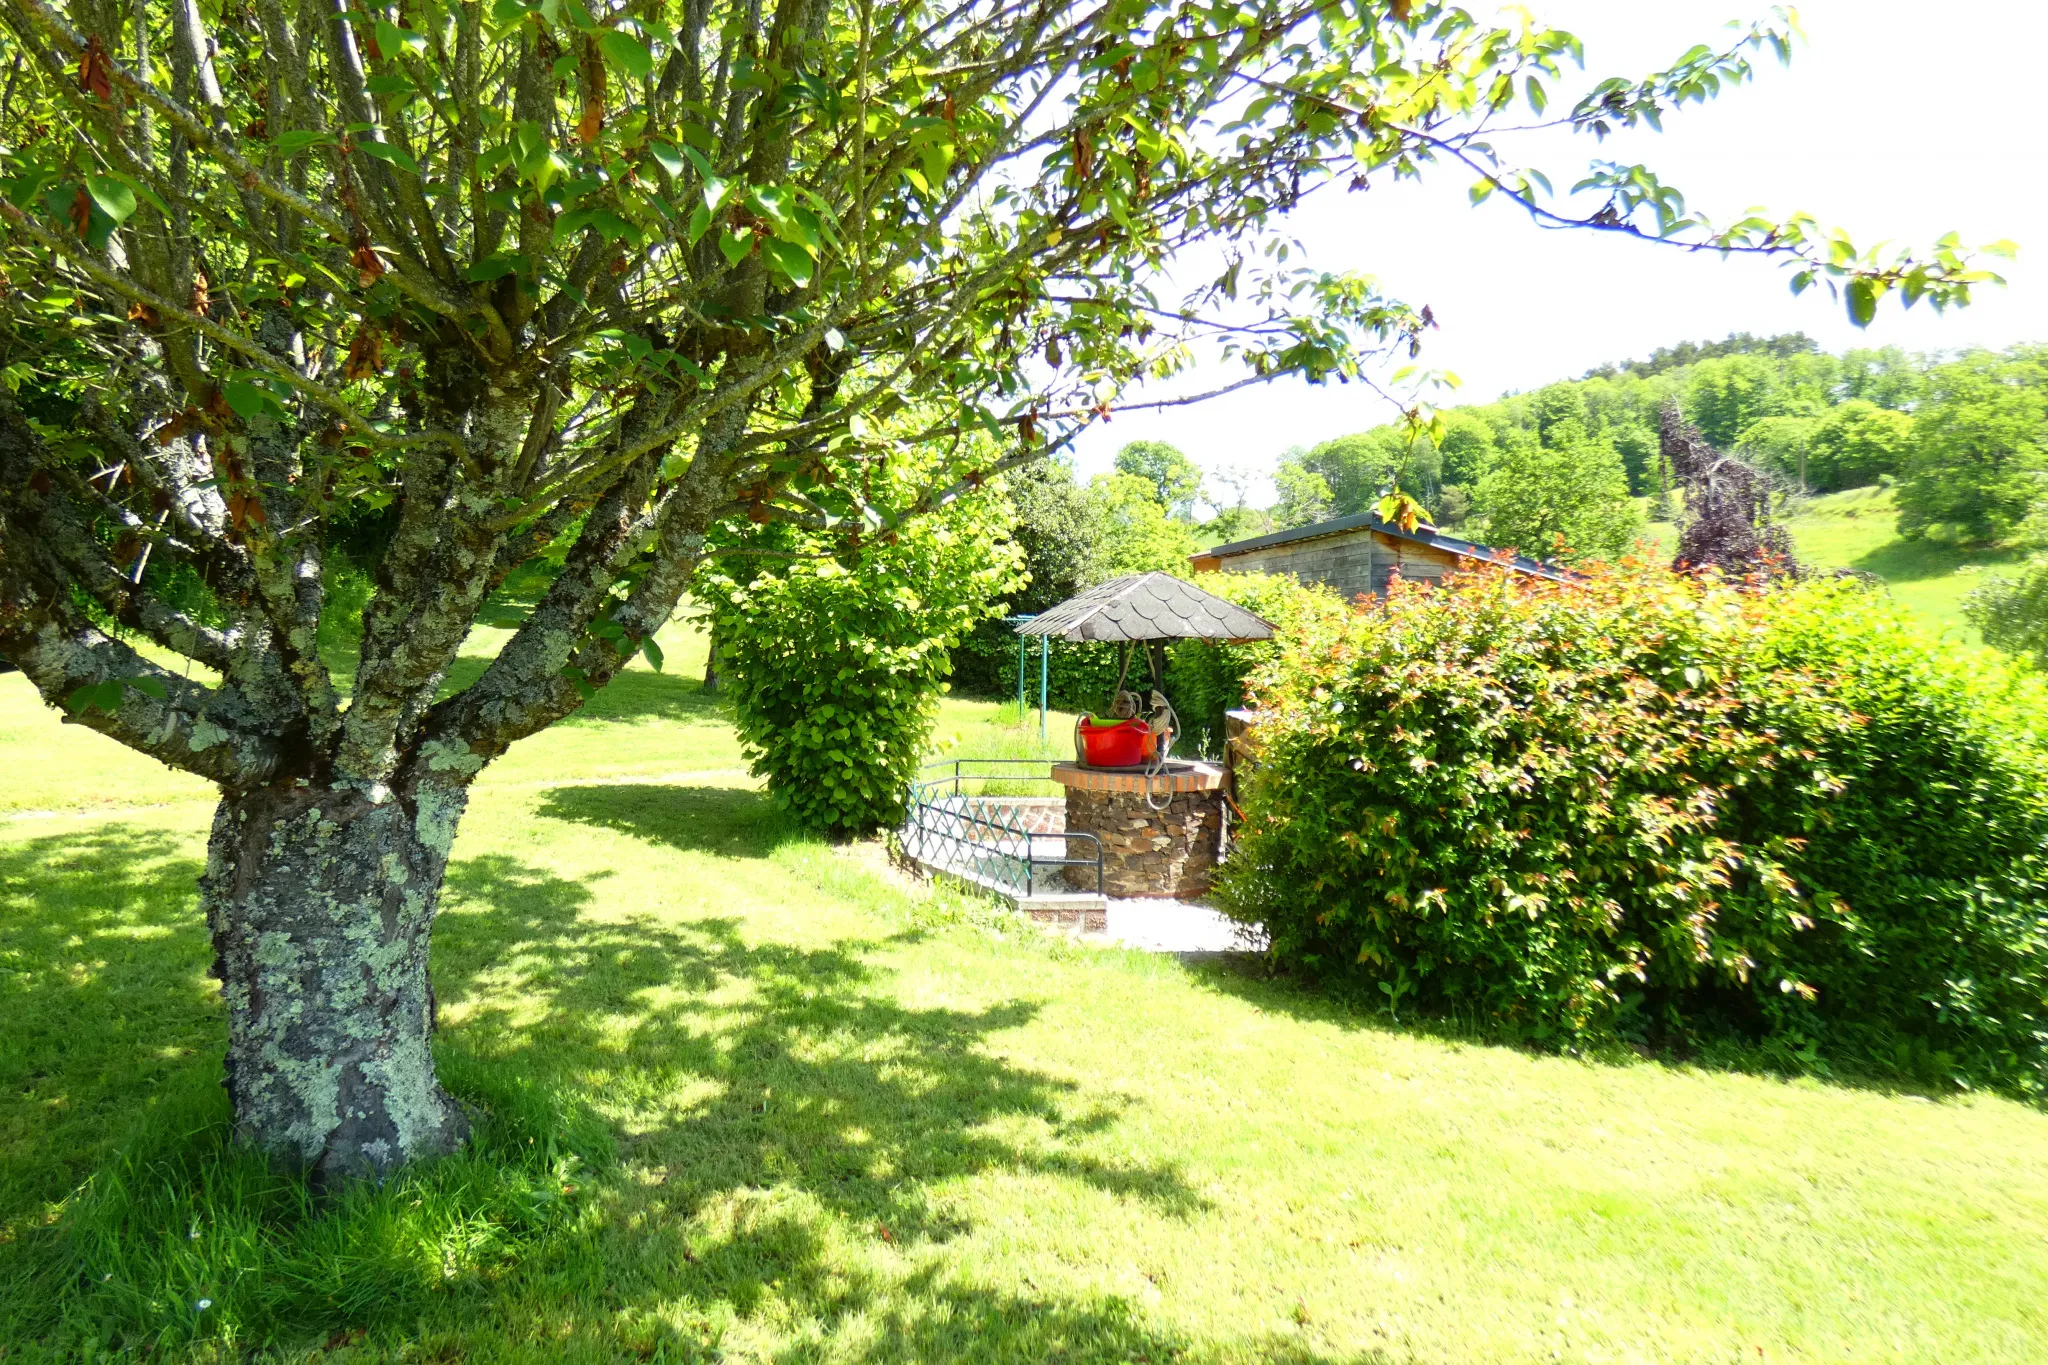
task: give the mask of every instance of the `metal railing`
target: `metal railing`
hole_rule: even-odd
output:
[[[984,788],[991,782],[1050,781],[1015,773],[1022,768],[1047,769],[1047,759],[955,759],[927,763],[909,790],[902,840],[906,855],[926,865],[1028,898],[1039,893],[1042,880],[1052,883],[1045,890],[1072,891],[1064,871],[1069,868],[1092,869],[1095,894],[1103,894],[1103,865],[1100,839],[1086,832],[1044,832],[1029,830],[1019,812],[1000,797],[966,790],[971,784]],[[1077,845],[1092,850],[1089,856],[1073,857]],[[995,773],[968,770],[980,768],[1008,769]]]

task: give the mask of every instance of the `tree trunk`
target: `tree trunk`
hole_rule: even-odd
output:
[[[454,830],[466,800],[465,789],[422,782],[400,791],[332,790],[293,781],[224,796],[216,816],[201,890],[230,1022],[225,1084],[232,1096],[237,1137],[323,1184],[358,1176],[381,1177],[405,1161],[455,1150],[467,1135],[467,1120],[437,1080],[430,1047],[435,1007],[428,972],[429,939]]]

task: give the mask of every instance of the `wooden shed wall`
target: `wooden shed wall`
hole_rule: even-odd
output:
[[[1396,566],[1404,579],[1439,578],[1458,569],[1460,558],[1451,552],[1363,529],[1275,546],[1216,560],[1216,566],[1226,571],[1287,573],[1305,582],[1325,583],[1347,599],[1362,594],[1383,594]]]

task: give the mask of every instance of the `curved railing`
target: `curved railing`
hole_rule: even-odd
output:
[[[1045,892],[1072,892],[1066,869],[1092,869],[1095,895],[1104,894],[1101,842],[1092,833],[1034,831],[1014,805],[984,791],[989,784],[1049,780],[1029,777],[1022,769],[1047,769],[1044,759],[953,759],[927,763],[909,789],[902,838],[905,854],[921,863],[1026,899]],[[1092,850],[1087,856],[1074,856],[1077,847]]]

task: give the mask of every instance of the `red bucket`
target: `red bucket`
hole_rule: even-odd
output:
[[[1099,723],[1084,715],[1078,722],[1077,731],[1080,736],[1087,765],[1102,767],[1131,767],[1141,765],[1147,761],[1152,743],[1152,735],[1148,725],[1136,719]]]

